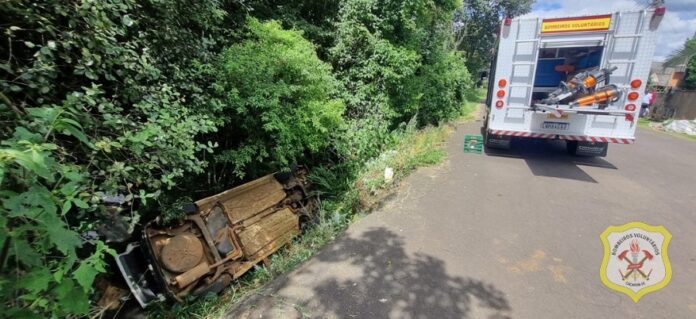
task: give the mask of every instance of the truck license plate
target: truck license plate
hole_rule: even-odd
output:
[[[542,129],[551,130],[567,130],[569,125],[569,123],[557,122],[543,122],[541,127]]]

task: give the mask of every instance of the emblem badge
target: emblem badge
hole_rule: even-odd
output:
[[[600,276],[604,285],[611,289],[626,294],[636,303],[646,294],[663,288],[670,282],[672,274],[670,262],[667,253],[671,235],[664,226],[653,226],[638,222],[632,222],[621,226],[609,226],[600,236],[604,249],[604,255],[600,270]]]

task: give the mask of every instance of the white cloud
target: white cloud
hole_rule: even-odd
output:
[[[681,48],[685,40],[689,37],[693,36],[696,31],[696,17],[691,19],[682,19],[676,14],[671,14],[667,13],[663,19],[661,24],[658,30],[659,34],[658,45],[655,55],[656,60],[662,60],[675,50]]]
[[[666,0],[667,12],[658,29],[658,42],[654,60],[664,60],[672,51],[681,47],[687,38],[693,36],[696,31],[696,1],[692,0]],[[638,10],[646,7],[649,1],[617,0],[590,1],[586,0],[537,0],[532,12],[524,17],[556,17],[575,16],[606,13],[624,10]]]

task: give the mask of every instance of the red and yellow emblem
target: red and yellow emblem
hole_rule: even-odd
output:
[[[604,249],[604,255],[600,270],[600,276],[603,284],[609,288],[628,295],[634,302],[638,302],[644,295],[658,290],[664,287],[670,282],[672,274],[670,262],[667,253],[671,235],[665,227],[648,225],[640,222],[633,222],[618,226],[609,226],[600,236]]]

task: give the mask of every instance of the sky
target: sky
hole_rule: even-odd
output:
[[[682,46],[686,39],[693,36],[696,32],[696,0],[665,0],[667,12],[658,29],[658,42],[654,60],[662,61],[672,52]],[[523,17],[555,17],[574,16],[613,12],[623,10],[638,10],[647,7],[649,0],[536,0],[531,12]]]

